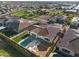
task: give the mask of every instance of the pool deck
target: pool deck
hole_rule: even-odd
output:
[[[47,51],[50,46],[45,42],[43,44],[43,41],[39,39],[33,38],[33,40],[34,41],[29,42],[26,46],[22,46],[21,43],[22,43],[26,40],[28,39],[26,38],[32,38],[32,37],[29,36],[21,40],[18,44],[25,48],[31,52],[38,56],[43,57],[45,56]]]
[[[43,43],[39,41],[39,43],[38,44],[34,44],[34,41],[30,43],[25,47],[27,49],[38,56],[43,57],[44,57],[47,51],[47,49],[51,46],[44,45]]]
[[[25,39],[29,37],[27,37],[23,39],[17,44],[19,44],[25,40],[27,40]]]

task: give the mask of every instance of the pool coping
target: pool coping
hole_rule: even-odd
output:
[[[27,40],[25,39],[30,37],[27,37],[18,42],[18,44],[19,44],[25,40]]]

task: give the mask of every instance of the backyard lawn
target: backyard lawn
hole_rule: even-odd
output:
[[[27,33],[25,33],[13,39],[14,41],[18,43],[20,41],[26,37],[30,35]]]

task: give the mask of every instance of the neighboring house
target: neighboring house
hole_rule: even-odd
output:
[[[28,27],[34,24],[34,22],[27,20],[19,20],[20,24],[19,22],[18,32],[19,31],[27,30]]]
[[[41,11],[48,12],[50,10],[48,9],[43,9],[42,7]]]
[[[0,26],[4,26],[5,21],[7,20],[5,16],[1,16],[3,17],[0,17]]]
[[[65,24],[63,23],[67,20],[67,16],[61,15],[57,15],[59,16],[55,16],[50,19],[48,23],[54,23]]]
[[[77,10],[71,9],[69,10],[64,10],[64,12],[76,13],[77,13]]]
[[[49,22],[47,21],[52,17],[48,15],[42,15],[38,17],[39,22],[45,23]]]
[[[27,27],[30,27],[28,26],[35,24],[33,23],[37,23],[36,22],[29,20],[24,19],[20,17],[10,16],[2,17],[4,16],[0,17],[0,26],[4,26],[6,29],[5,30],[13,31],[18,32],[20,32],[27,29]]]
[[[10,19],[5,22],[5,26],[7,29],[12,31],[12,30],[17,32],[18,31],[19,23],[21,23],[17,20],[13,19]]]
[[[69,29],[71,28],[69,28],[66,33],[65,33],[63,38],[61,39],[57,45],[57,46],[61,47],[65,47],[71,49],[69,48],[70,42],[70,41],[75,39],[75,38],[79,37],[79,32],[78,34],[79,30]]]
[[[77,5],[77,6],[72,9],[79,10],[79,5]]]
[[[79,43],[79,36],[78,38],[74,38],[76,39],[70,41],[69,44],[70,42],[69,47],[70,49],[76,53],[78,53],[79,55],[79,45],[78,47]]]
[[[4,26],[0,26],[0,31],[4,30],[6,28]]]
[[[78,29],[79,27],[79,22],[74,21],[74,23],[73,21],[70,25],[70,28],[74,29]]]
[[[0,21],[0,26],[3,26],[4,25],[4,19],[2,20],[1,18]]]
[[[73,17],[72,21],[71,22],[77,21],[78,22],[79,21],[79,17]]]
[[[70,28],[78,29],[79,27],[79,17],[73,17],[72,22],[71,20]]]
[[[73,6],[61,6],[61,9],[65,10],[69,10],[73,8]]]
[[[27,28],[29,26],[33,24],[33,23],[27,20],[21,19],[23,18],[17,19],[13,18],[15,19],[12,18],[10,19],[9,19],[5,22],[5,26],[7,29],[13,31],[11,30],[18,32],[20,32]]]

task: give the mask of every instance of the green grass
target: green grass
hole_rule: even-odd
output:
[[[25,10],[19,10],[15,12],[10,15],[15,16],[22,17],[26,19],[29,17],[29,12],[28,12]]]
[[[9,45],[5,42],[4,41],[0,41],[0,56],[9,57],[23,57],[25,55],[22,54],[13,47]]]
[[[22,16],[26,13],[25,12],[24,10],[20,10],[15,12],[11,15],[16,16]]]
[[[72,18],[74,16],[79,16],[79,14],[75,13],[68,13],[61,10],[62,11],[58,10],[53,10],[55,11],[49,11],[48,14],[51,15],[65,15]]]
[[[5,50],[1,49],[0,52],[0,56],[8,56],[6,57],[10,56]]]
[[[20,10],[18,11],[17,11],[11,14],[12,16],[16,16],[21,17],[25,19],[29,19],[31,17],[32,18],[34,18],[40,15],[35,11],[29,12],[26,10]]]
[[[14,41],[18,43],[20,41],[26,37],[30,35],[27,33],[25,33],[21,35],[15,38],[14,37]]]

